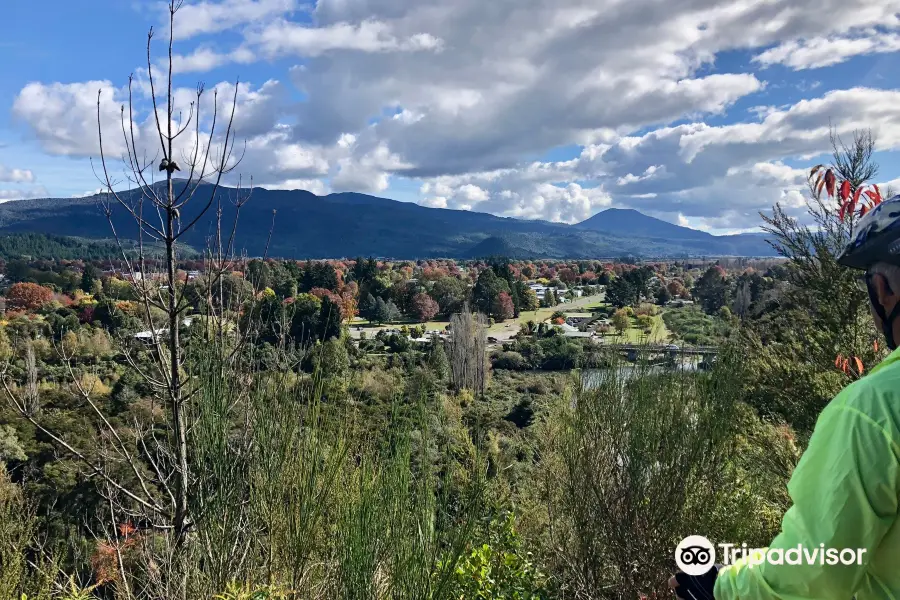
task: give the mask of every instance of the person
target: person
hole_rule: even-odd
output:
[[[900,522],[898,518],[898,497],[900,493],[900,291],[900,196],[893,196],[860,218],[852,239],[838,259],[841,265],[865,272],[859,283],[868,293],[874,322],[882,331],[891,353],[867,374],[841,391],[821,412],[807,447],[787,486],[793,504],[784,516],[780,531],[768,548],[785,551],[800,546],[809,554],[818,549],[855,550],[855,560],[833,564],[819,558],[799,564],[778,564],[777,560],[753,566],[744,559],[723,567],[716,565],[707,576],[691,577],[681,572],[668,582],[678,597],[687,599],[750,600],[817,598],[839,600],[900,598]]]

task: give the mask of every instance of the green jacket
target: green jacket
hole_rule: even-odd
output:
[[[715,600],[807,599],[838,600],[900,599],[900,525],[898,521],[898,496],[900,492],[900,362],[899,348],[863,378],[848,386],[830,402],[820,415],[807,449],[800,460],[787,486],[794,505],[784,515],[781,531],[768,548],[790,549],[801,545],[811,551],[820,547],[866,549],[860,565],[773,565],[768,563],[751,567],[742,560],[722,571],[715,584]]]

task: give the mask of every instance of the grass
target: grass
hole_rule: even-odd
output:
[[[500,323],[496,323],[488,329],[489,332],[499,332],[507,329],[507,325],[512,325],[517,332],[520,325],[529,321],[533,321],[539,323],[550,318],[554,312],[586,312],[588,306],[594,303],[599,303],[600,295],[591,296],[576,298],[571,302],[552,307],[540,308],[535,311],[522,312],[518,318],[509,319]]]
[[[657,343],[666,343],[670,341],[673,336],[671,331],[667,327],[660,314],[652,317],[653,321],[653,325],[649,335],[644,332],[644,330],[637,326],[637,322],[635,318],[631,318],[629,327],[620,335],[614,331],[603,338],[611,343],[640,343],[644,342]]]
[[[518,331],[520,325],[529,321],[533,321],[537,323],[547,320],[556,311],[569,312],[582,312],[591,310],[587,306],[602,307],[602,295],[594,295],[585,297],[577,298],[571,302],[553,307],[541,308],[535,311],[522,312],[519,317],[496,323],[488,328],[488,333],[497,333],[511,329]],[[398,328],[405,324],[410,327],[423,325],[423,323],[418,323],[406,320],[391,324],[379,325],[362,318],[355,318],[350,324],[351,328],[362,327],[371,334],[383,329]],[[432,320],[424,323],[426,331],[439,330],[444,330],[448,324],[450,320]]]

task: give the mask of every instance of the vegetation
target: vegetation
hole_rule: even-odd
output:
[[[116,232],[123,214],[157,243],[151,251],[122,242],[122,259],[10,256],[4,268],[0,362],[0,598],[77,600],[383,598],[633,598],[665,593],[675,545],[687,532],[763,545],[771,539],[789,502],[785,485],[822,403],[881,356],[865,302],[835,258],[853,223],[853,209],[813,188],[810,209],[821,228],[801,228],[777,208],[768,222],[784,260],[574,261],[490,260],[245,260],[226,227],[218,225],[203,259],[180,252],[193,227],[211,213],[223,218],[216,184],[229,167],[230,121],[227,115],[221,150],[189,156],[197,181],[173,181],[173,130],[159,126],[165,182],[148,185],[137,156],[128,162],[142,193],[115,192],[109,179],[102,206]],[[604,337],[611,329],[645,335],[661,321],[684,343],[718,346],[717,359],[703,371],[676,367],[657,347],[622,353]],[[871,139],[861,133],[849,149],[836,142],[833,168],[853,192],[871,176]],[[351,325],[356,317],[403,326],[368,337]],[[576,329],[565,305],[595,305]],[[142,201],[162,217],[161,223],[143,221]],[[160,97],[160,111],[173,115],[170,99]],[[513,334],[501,341],[493,337],[499,325]],[[418,324],[442,318],[440,331]]]

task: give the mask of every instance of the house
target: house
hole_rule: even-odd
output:
[[[580,326],[589,322],[593,319],[593,315],[590,313],[566,313],[566,324],[577,328]]]
[[[133,335],[133,339],[149,344],[153,343],[154,339],[167,336],[169,329],[165,327],[138,332]],[[189,317],[182,319],[182,325],[189,328],[193,320],[193,319]]]
[[[675,307],[681,307],[695,304],[694,301],[690,300],[680,299],[675,299],[668,302],[666,306]]]
[[[577,338],[588,338],[592,337],[593,333],[588,331],[581,331],[576,327],[566,324],[556,326],[561,329],[564,337]]]

